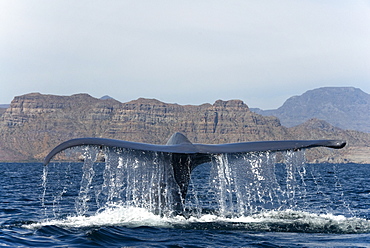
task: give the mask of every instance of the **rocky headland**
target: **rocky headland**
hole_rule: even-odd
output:
[[[223,101],[219,100],[212,104],[195,105],[187,105],[169,104],[153,99],[139,99],[123,103],[110,98],[100,99],[94,98],[86,94],[80,94],[69,96],[43,95],[38,92],[15,97],[0,119],[0,161],[41,161],[51,149],[60,143],[69,139],[83,137],[102,137],[157,144],[164,144],[174,132],[183,132],[193,143],[206,143],[211,144],[250,141],[267,140],[312,139],[342,139],[348,141],[348,146],[341,150],[335,150],[324,148],[313,149],[307,153],[307,157],[310,162],[343,162],[370,163],[370,159],[367,155],[370,151],[370,134],[357,131],[347,130],[335,127],[320,119],[311,119],[300,125],[288,128],[282,125],[277,117],[265,116],[252,112],[244,102],[239,100]]]

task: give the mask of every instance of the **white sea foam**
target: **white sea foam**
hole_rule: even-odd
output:
[[[269,211],[258,214],[233,218],[229,218],[212,214],[206,214],[199,217],[194,217],[186,218],[182,216],[167,217],[163,217],[154,214],[143,208],[115,206],[111,206],[91,216],[82,216],[68,217],[64,219],[42,221],[42,222],[24,225],[25,228],[32,229],[37,229],[46,226],[54,225],[64,228],[101,227],[106,226],[122,226],[131,228],[145,226],[164,228],[200,228],[196,225],[201,225],[205,229],[240,229],[250,231],[273,231],[296,232],[355,233],[365,233],[370,231],[370,221],[364,219],[353,217],[346,217],[342,215],[324,214],[318,214],[299,211],[288,210],[282,211]]]
[[[117,226],[125,226],[130,227],[147,226],[166,227],[170,227],[171,225],[169,220],[158,215],[156,215],[144,208],[131,207],[113,206],[113,205],[91,216],[71,216],[64,219],[49,220],[42,222],[32,224],[24,226],[30,228],[39,228],[43,226],[53,225],[63,227],[84,227]]]

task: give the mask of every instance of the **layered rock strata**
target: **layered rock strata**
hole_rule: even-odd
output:
[[[69,96],[44,95],[37,93],[33,93],[15,97],[10,106],[0,118],[0,161],[7,161],[32,160],[41,161],[50,150],[60,143],[69,139],[83,137],[100,137],[158,144],[164,144],[174,132],[181,132],[187,135],[192,142],[213,144],[263,140],[310,139],[323,139],[330,138],[351,140],[350,147],[338,154],[331,151],[314,153],[311,161],[328,161],[334,156],[336,161],[356,162],[354,156],[346,154],[357,146],[366,147],[370,140],[369,136],[359,132],[342,130],[334,128],[318,128],[312,123],[319,123],[319,120],[313,120],[308,124],[292,128],[283,127],[276,117],[262,116],[250,111],[247,105],[239,100],[223,101],[219,100],[212,104],[205,104],[197,106],[189,105],[168,104],[154,99],[139,99],[124,103],[109,98],[105,100],[94,98],[86,94],[80,94]]]

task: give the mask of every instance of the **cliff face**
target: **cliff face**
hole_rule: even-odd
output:
[[[175,104],[168,104],[152,99],[140,99],[125,103],[121,103],[112,99],[100,100],[85,94],[81,94],[70,96],[63,96],[43,95],[36,93],[15,97],[7,111],[1,116],[0,125],[1,134],[0,138],[2,150],[8,152],[2,152],[3,159],[7,153],[9,158],[9,150],[14,152],[14,157],[27,159],[41,159],[49,152],[51,148],[68,139],[80,137],[102,137],[149,143],[164,144],[174,132],[181,132],[186,134],[192,142],[207,143],[237,142],[252,140],[282,139],[287,135],[286,128],[282,127],[276,117],[262,117],[250,111],[247,105],[238,100],[226,101],[216,101],[213,105],[207,104],[196,106],[183,106]]]
[[[302,139],[312,140],[317,139],[338,139],[347,141],[347,146],[343,149],[338,150],[317,148],[306,150],[306,156],[308,161],[320,163],[324,162],[345,163],[351,162],[356,163],[363,163],[370,164],[370,133],[364,133],[352,130],[344,130],[333,126],[325,121],[313,118],[302,124],[291,128],[289,128],[289,133],[293,136]]]
[[[269,116],[265,117],[251,112],[246,104],[239,100],[223,101],[219,100],[212,104],[204,104],[199,106],[170,104],[164,103],[154,99],[140,99],[125,103],[110,99],[103,100],[94,98],[86,94],[81,94],[70,96],[64,96],[42,95],[38,93],[34,93],[15,97],[10,106],[0,118],[0,161],[31,160],[42,160],[51,149],[60,143],[69,139],[81,137],[102,137],[157,144],[165,144],[168,138],[175,132],[183,132],[193,143],[223,143],[247,141],[296,139],[303,138],[304,128],[289,129],[282,126],[277,118]],[[309,132],[315,137],[326,138],[333,134],[332,130],[316,130],[311,128]],[[344,131],[340,134],[345,140],[349,134]],[[363,136],[357,134],[352,136]]]

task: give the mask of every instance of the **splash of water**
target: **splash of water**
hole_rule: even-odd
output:
[[[276,153],[265,152],[238,154],[222,154],[214,155],[209,177],[209,189],[198,188],[203,185],[202,179],[195,179],[198,173],[193,173],[192,177],[195,177],[190,185],[191,206],[225,217],[234,217],[247,216],[264,211],[290,209],[294,209],[296,205],[296,194],[298,191],[300,199],[304,193],[304,179],[306,167],[304,151],[296,152],[284,152],[283,156],[285,163],[278,166],[285,166],[285,175],[277,175],[276,169],[277,163]],[[204,199],[200,194],[205,194],[208,196]]]
[[[45,168],[43,178],[44,191],[42,201],[46,215],[51,207],[53,218],[43,223],[69,226],[120,225],[130,226],[141,225],[150,225],[171,227],[182,226],[196,226],[200,223],[226,223],[227,228],[243,228],[247,230],[291,230],[294,226],[303,228],[310,222],[310,228],[321,231],[329,223],[336,223],[335,232],[341,232],[351,226],[361,225],[367,227],[360,230],[370,230],[370,225],[368,221],[361,219],[333,216],[328,213],[312,213],[316,210],[309,203],[314,196],[310,195],[308,183],[313,181],[317,191],[320,190],[318,180],[311,174],[308,178],[304,152],[285,152],[281,154],[271,153],[220,154],[212,156],[212,163],[197,167],[191,175],[188,193],[182,215],[176,215],[174,209],[181,199],[176,198],[180,190],[174,179],[169,154],[113,148],[106,148],[102,151],[96,147],[87,146],[79,150],[85,160],[79,171],[74,171],[75,164],[53,163]],[[104,163],[95,162],[102,152],[105,159]],[[72,198],[75,206],[70,207]],[[285,163],[278,163],[282,157]],[[48,183],[57,181],[57,184]]]
[[[97,147],[91,146],[87,146],[80,150],[73,148],[85,159],[81,169],[82,174],[79,185],[79,190],[72,189],[69,185],[76,185],[76,179],[64,177],[66,186],[61,190],[60,188],[63,184],[58,182],[63,178],[63,164],[52,165],[56,171],[59,168],[59,175],[55,170],[56,175],[50,175],[50,170],[49,166],[45,167],[43,178],[44,193],[42,199],[43,206],[52,205],[54,218],[58,218],[64,215],[55,209],[62,209],[61,200],[66,194],[75,195],[75,213],[70,215],[91,215],[111,205],[116,204],[127,207],[134,207],[147,209],[152,212],[159,215],[169,215],[173,214],[175,205],[181,200],[174,197],[180,190],[174,179],[172,168],[169,162],[169,154],[113,148],[104,148],[103,152],[105,160],[105,164],[95,162],[101,152]],[[58,181],[57,185],[48,184],[48,181],[52,181],[56,179]]]
[[[172,212],[172,207],[175,203],[175,199],[173,199],[173,191],[180,191],[174,179],[172,169],[168,163],[165,162],[169,160],[169,154],[149,152],[106,148],[105,155],[106,166],[103,175],[104,180],[101,189],[98,193],[97,200],[98,207],[103,207],[107,204],[118,204],[130,207],[135,207],[144,208],[154,213],[161,215],[166,215]]]

